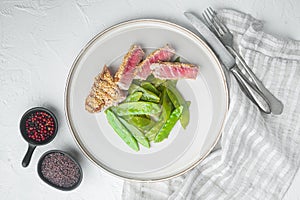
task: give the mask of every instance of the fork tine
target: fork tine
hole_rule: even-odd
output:
[[[217,15],[216,11],[210,7],[209,6],[208,10],[213,17],[214,21],[218,24],[224,33],[229,32],[231,31],[222,23],[220,19]]]
[[[217,16],[217,14],[215,10],[211,7],[206,8],[211,12],[213,16]]]
[[[221,36],[219,32],[216,28],[212,23],[211,20],[205,11],[204,12],[202,15],[206,24],[212,32],[214,32],[218,37],[222,37]]]
[[[220,27],[218,23],[215,22],[214,18],[214,14],[209,11],[209,8],[207,8],[204,12],[204,14],[209,22],[210,22],[211,26],[217,33],[220,38],[224,33],[224,32],[221,27]]]
[[[206,22],[209,26],[210,30],[215,33],[218,37],[222,37],[221,33],[220,32],[217,27],[216,27],[212,21],[212,19],[206,14],[208,13],[204,13],[203,16]]]
[[[226,28],[225,31],[223,26],[222,28],[222,25],[219,20],[216,20],[216,13],[210,6],[208,9],[207,7],[207,11],[206,9],[207,13],[211,16],[212,21],[217,28],[218,28],[221,33],[222,34],[226,33]]]

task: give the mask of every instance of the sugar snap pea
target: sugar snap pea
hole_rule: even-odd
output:
[[[166,117],[164,118],[168,119],[173,109],[173,105],[167,93],[167,88],[164,87],[163,89],[162,96],[162,110],[163,108],[166,112]]]
[[[155,122],[151,119],[148,117],[141,115],[143,116],[135,115],[126,115],[128,116],[123,116],[124,119],[129,123],[135,126],[141,130],[144,131],[148,129],[149,127],[153,126]]]
[[[143,94],[141,98],[142,100],[147,101],[158,103],[160,100],[160,98],[154,93],[139,86],[135,84],[131,84],[131,85],[128,91],[130,95],[131,94],[134,92],[142,92]]]
[[[137,141],[124,125],[121,122],[117,116],[109,109],[108,109],[105,111],[107,119],[109,123],[114,130],[128,146],[132,148],[133,150],[138,151],[139,151],[139,147]]]
[[[142,97],[143,93],[141,92],[135,92],[129,95],[128,96],[124,101],[125,102],[133,102],[140,101],[138,100]]]
[[[175,107],[178,108],[179,106],[183,106],[183,110],[180,119],[181,124],[184,129],[186,128],[189,122],[190,116],[189,111],[189,107],[187,103],[182,96],[178,90],[171,84],[167,84],[166,86],[168,90],[167,91],[168,95],[172,102]]]
[[[176,123],[179,119],[183,111],[183,106],[179,106],[173,111],[168,119],[164,124],[157,135],[156,136],[154,140],[154,142],[160,142],[167,138],[172,130]]]
[[[141,82],[141,87],[156,94],[158,97],[160,95],[160,91],[156,89],[155,85],[154,87],[150,82],[143,81],[145,82]]]
[[[186,102],[188,106],[189,108],[191,104],[191,101],[186,101]]]
[[[165,118],[165,111],[163,110],[158,121],[149,131],[145,133],[145,135],[150,141],[154,141],[154,140],[160,129],[161,129],[165,122],[163,119]]]
[[[155,103],[151,102],[145,102],[142,101],[138,102],[128,102],[122,103],[117,106],[112,108],[115,113],[120,116],[129,115],[147,115],[154,116],[160,113],[161,111],[161,106]]]
[[[128,94],[131,94],[135,92],[140,92],[138,91],[142,92],[139,86],[139,85],[132,83],[129,88],[128,90]]]
[[[147,79],[147,81],[152,83],[155,87],[157,87],[167,81],[163,79],[160,79],[156,78],[152,75],[150,75]]]
[[[168,83],[172,84],[175,88],[176,87],[178,80],[169,80]]]
[[[130,132],[139,143],[148,148],[150,148],[150,145],[148,140],[145,136],[144,133],[143,133],[136,127],[129,123],[125,120],[121,118],[120,119],[120,120],[122,123]]]
[[[166,80],[162,79],[155,78],[154,80],[153,78],[152,85],[153,83],[155,87],[157,87],[166,82]]]
[[[176,62],[180,62],[180,57],[179,56],[173,61]]]
[[[167,94],[166,88],[164,88],[162,94],[161,102],[162,106],[162,113],[158,120],[158,121],[146,134],[146,135],[150,141],[154,141],[154,140],[156,136],[157,135],[164,124],[168,119],[173,109],[173,107],[172,103],[169,98]]]

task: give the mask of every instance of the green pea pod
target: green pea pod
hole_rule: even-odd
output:
[[[179,56],[173,61],[176,62],[180,62],[180,57]]]
[[[135,79],[132,81],[133,84],[140,85],[140,84],[142,81],[143,80]]]
[[[129,123],[135,126],[141,130],[147,130],[148,127],[152,126],[155,122],[149,118],[143,116],[129,115],[127,116],[123,116],[124,119]]]
[[[183,111],[183,106],[179,106],[172,112],[169,118],[166,122],[162,127],[159,132],[156,136],[154,140],[154,142],[160,142],[167,138],[172,130],[176,123],[179,119]]]
[[[158,103],[160,100],[160,98],[154,93],[139,86],[135,84],[131,84],[131,85],[128,91],[130,95],[131,94],[135,92],[142,92],[143,94],[141,98],[142,100],[147,101]]]
[[[162,127],[168,119],[173,109],[173,107],[172,103],[169,98],[167,94],[166,88],[165,87],[162,93],[162,99],[161,97],[162,105],[162,113],[158,121],[146,134],[146,135],[150,141],[154,141],[154,140],[156,136],[159,132]]]
[[[172,84],[169,84],[165,86],[168,88],[167,92],[170,99],[175,107],[176,108],[180,107],[178,106],[183,106],[183,110],[180,119],[181,124],[184,129],[186,128],[189,122],[190,117],[189,108],[188,104],[187,103],[184,99],[180,93]]]
[[[155,78],[152,74],[145,80],[148,82],[149,82],[155,86],[156,88],[163,83],[167,81],[163,79],[161,79]]]
[[[152,82],[153,78],[154,80],[155,78],[153,74],[151,74],[147,77],[146,81],[148,82]]]
[[[191,101],[186,101],[186,102],[188,106],[189,108],[191,104]]]
[[[157,87],[167,81],[163,79],[160,79],[156,78],[151,74],[147,79],[147,81],[154,85],[156,87]]]
[[[117,116],[109,109],[108,109],[105,111],[107,119],[109,123],[117,134],[118,134],[125,143],[134,150],[137,151],[139,151],[139,147],[137,141],[124,125],[121,122]]]
[[[171,101],[175,108],[179,107],[180,105],[180,103],[177,97],[174,92],[173,93],[170,89],[170,86],[168,86],[167,93]]]
[[[155,116],[161,112],[161,106],[155,103],[149,102],[145,102],[139,101],[141,102],[130,102],[122,103],[117,106],[113,107],[112,108],[115,113],[120,116],[129,115],[146,115]]]
[[[162,95],[162,110],[163,108],[166,112],[166,117],[165,115],[166,120],[168,119],[173,109],[173,105],[167,93],[167,89],[164,87]]]
[[[142,91],[140,91],[140,89],[141,88],[137,85],[133,83],[132,83],[129,88],[128,91],[129,94],[131,94],[135,92],[139,92],[139,91],[142,92]]]
[[[154,141],[155,138],[158,133],[164,124],[166,122],[163,120],[165,113],[165,112],[164,110],[160,117],[158,121],[149,131],[145,133],[145,135],[150,141]]]
[[[120,120],[122,123],[130,132],[139,143],[148,148],[150,148],[150,145],[148,140],[145,136],[144,133],[143,133],[136,127],[129,123],[125,120],[121,118],[120,119]]]
[[[172,82],[174,87],[176,87],[178,80],[170,80],[170,82]]]
[[[169,85],[171,85],[176,88],[176,87],[178,80],[169,80],[167,81],[163,84],[164,86]]]
[[[155,87],[149,82],[144,82],[146,81],[142,82],[141,83],[141,87],[156,94],[158,97],[160,95],[160,91],[157,90],[156,87]]]
[[[126,99],[125,98],[124,102],[134,102],[139,101],[143,94],[142,92],[135,92],[133,93],[128,95]]]

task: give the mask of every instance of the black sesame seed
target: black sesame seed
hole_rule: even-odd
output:
[[[80,179],[80,170],[77,164],[71,159],[67,156],[63,154],[58,152],[54,152],[47,155],[43,160],[41,166],[41,172],[44,177],[50,182],[60,187],[64,188],[68,188],[74,186]]]

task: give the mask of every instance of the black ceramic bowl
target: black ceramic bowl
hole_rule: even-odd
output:
[[[49,185],[57,189],[65,191],[69,191],[74,189],[78,187],[80,184],[82,180],[83,175],[81,167],[77,161],[71,156],[65,152],[64,151],[56,150],[50,150],[43,154],[39,160],[37,167],[37,171],[40,178]],[[50,181],[51,178],[47,177],[43,174],[50,172],[48,176],[56,177],[60,175],[61,174],[63,174],[63,181],[65,184],[65,182],[74,180],[74,177],[72,176],[71,175],[72,179],[67,180],[68,175],[70,177],[69,172],[73,172],[71,171],[77,171],[78,175],[79,176],[75,179],[78,181],[74,182],[71,186],[62,186],[56,183],[54,183],[58,181]],[[68,160],[74,163],[70,164],[76,167],[74,168],[69,168],[71,167],[65,168],[63,166],[63,164],[60,164],[60,167],[57,166],[57,163],[59,163],[63,160]],[[62,156],[61,157],[58,162],[56,161],[58,160],[53,157],[58,155]],[[44,163],[46,159],[48,160],[47,164]],[[62,159],[63,156],[67,159]],[[50,158],[51,154],[53,156],[52,158]],[[44,169],[44,173],[43,172],[43,167]]]
[[[36,147],[36,146],[48,144],[50,142],[54,139],[57,133],[58,125],[57,119],[56,118],[54,114],[49,110],[45,108],[41,107],[34,107],[25,112],[22,117],[20,121],[20,131],[22,135],[22,136],[28,143],[28,149],[26,154],[23,159],[22,164],[23,167],[27,167],[30,161],[32,154]],[[26,130],[26,120],[30,118],[31,115],[36,113],[38,112],[42,112],[46,113],[53,119],[54,123],[54,131],[52,135],[48,138],[42,141],[36,141],[28,137]]]

